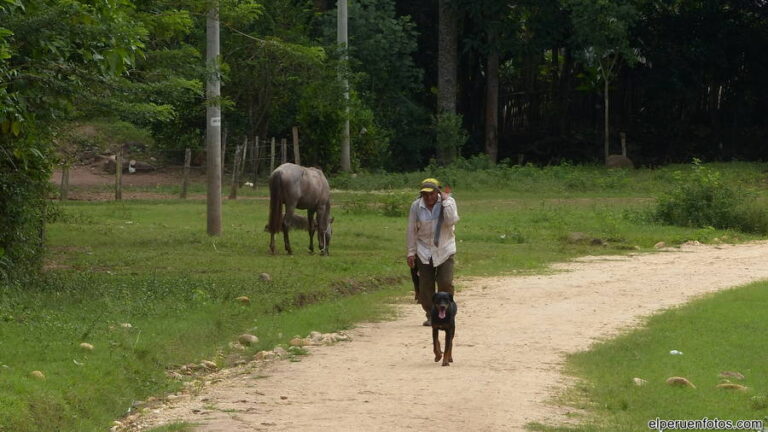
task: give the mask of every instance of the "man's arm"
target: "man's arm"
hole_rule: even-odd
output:
[[[407,238],[407,252],[408,262],[409,266],[413,267],[414,263],[413,262],[416,252],[417,247],[416,240],[417,214],[417,207],[418,205],[416,200],[411,206],[409,213],[408,225],[406,234]]]
[[[444,193],[442,202],[443,214],[443,224],[448,225],[455,225],[460,219],[457,211],[457,207],[454,198],[447,194]]]

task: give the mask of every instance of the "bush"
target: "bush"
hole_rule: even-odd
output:
[[[442,164],[449,164],[455,161],[456,157],[460,154],[461,149],[468,139],[468,135],[462,126],[463,121],[462,116],[454,113],[446,112],[437,115],[434,119],[434,125],[436,136],[436,146],[439,162]]]
[[[411,204],[414,198],[414,194],[399,193],[397,194],[386,195],[383,199],[383,205],[382,212],[384,216],[395,217],[400,217],[407,216],[409,212]]]
[[[734,229],[744,232],[768,234],[768,209],[758,205],[753,200],[753,196],[744,190],[733,188],[722,181],[720,172],[704,166],[698,159],[694,159],[690,172],[684,173],[678,171],[674,173],[674,184],[670,190],[659,198],[656,210],[656,216],[662,223],[691,227],[705,227],[709,226],[720,229]]]
[[[50,187],[48,181],[50,174],[50,159],[46,157],[49,149],[46,141],[13,139],[8,136],[0,134],[0,281],[34,274],[39,267],[43,250],[43,237],[44,223],[52,207],[47,198]]]

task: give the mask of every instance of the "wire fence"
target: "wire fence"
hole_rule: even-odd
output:
[[[258,137],[250,140],[246,138],[240,143],[233,143],[226,139],[222,140],[221,156],[222,186],[229,191],[229,199],[236,199],[239,188],[247,183],[254,185],[261,179],[265,178],[280,164],[290,162],[301,164],[298,130],[294,127],[292,144],[285,138],[280,139],[273,137],[265,139]],[[115,200],[122,200],[122,180],[124,175],[154,171],[171,166],[180,167],[167,161],[179,161],[183,153],[183,162],[179,198],[187,198],[191,178],[198,178],[202,172],[207,172],[207,155],[205,149],[165,150],[149,152],[141,146],[125,145],[113,155],[94,157],[90,160],[95,163],[100,159],[104,171],[115,175]],[[69,197],[69,189],[70,165],[63,164],[58,198],[66,201]]]

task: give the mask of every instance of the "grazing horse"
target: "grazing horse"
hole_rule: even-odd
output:
[[[275,254],[275,234],[282,231],[286,250],[288,254],[292,254],[289,238],[289,230],[291,226],[291,221],[295,220],[294,213],[295,209],[306,209],[310,242],[309,249],[312,253],[314,249],[313,240],[316,229],[318,233],[318,246],[323,255],[329,255],[329,245],[332,233],[330,211],[330,188],[327,180],[321,170],[314,168],[308,168],[290,163],[285,163],[276,168],[269,177],[270,200],[270,210],[268,228],[271,237],[270,244],[270,252]],[[283,214],[283,205],[285,209]]]

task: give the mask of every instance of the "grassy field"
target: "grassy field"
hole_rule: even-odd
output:
[[[62,205],[60,218],[48,226],[47,237],[50,249],[45,277],[29,284],[0,286],[0,432],[102,430],[127,411],[136,400],[177,390],[181,384],[166,377],[167,369],[206,359],[224,364],[235,359],[227,344],[247,330],[261,339],[249,352],[270,348],[311,330],[328,331],[346,328],[359,321],[385,318],[387,310],[371,306],[404,300],[410,289],[404,254],[405,211],[415,195],[413,186],[428,173],[414,173],[405,175],[364,175],[331,179],[335,187],[345,187],[333,193],[335,224],[330,258],[306,254],[307,234],[299,231],[292,236],[295,256],[268,255],[268,235],[263,232],[268,204],[263,187],[241,192],[242,199],[223,203],[224,235],[214,238],[205,235],[205,201],[163,200],[111,202],[70,202]],[[709,242],[718,237],[740,242],[756,236],[711,228],[665,226],[653,220],[654,197],[674,179],[675,166],[659,170],[606,171],[597,167],[562,166],[545,168],[523,167],[488,170],[454,169],[434,172],[453,185],[459,209],[457,276],[512,274],[543,271],[549,263],[587,254],[612,254],[651,249],[658,240],[673,244],[691,240]],[[728,183],[762,193],[765,166],[758,164],[719,165]],[[566,241],[572,231],[604,240],[602,245]],[[244,306],[233,299],[248,295],[252,304]],[[45,380],[29,377],[32,370],[43,371]],[[79,349],[81,341],[94,345],[93,352]],[[271,280],[261,280],[260,273],[269,273]]]
[[[648,430],[647,422],[654,419],[684,419],[759,420],[768,420],[768,377],[764,372],[768,342],[762,335],[768,333],[768,321],[760,318],[768,306],[768,282],[761,282],[715,294],[650,318],[644,327],[600,344],[585,352],[571,355],[568,361],[569,372],[583,380],[565,397],[573,404],[588,411],[586,422],[578,427],[534,427],[538,430],[557,431],[633,431]],[[747,391],[726,390],[715,387],[725,380],[718,375],[724,371],[738,372],[744,375],[744,380],[729,378],[731,382],[748,387]],[[696,385],[696,389],[669,386],[664,382],[670,376],[683,376]],[[646,385],[636,387],[631,380],[636,377],[648,380]],[[671,350],[682,351],[683,355],[670,355]]]

